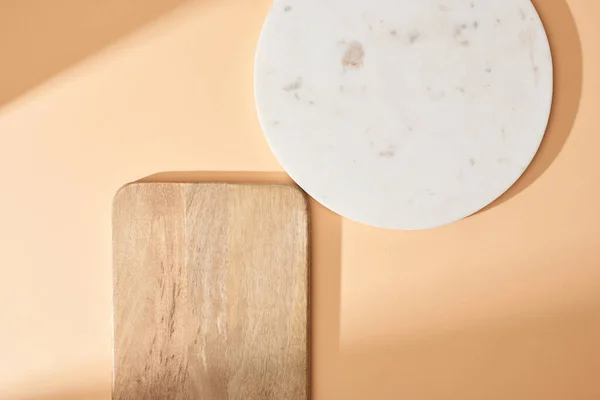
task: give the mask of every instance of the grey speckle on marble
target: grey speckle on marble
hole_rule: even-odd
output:
[[[553,89],[551,52],[543,26],[530,0],[275,0],[262,32],[257,51],[255,66],[255,94],[260,122],[274,154],[291,177],[316,200],[345,217],[375,226],[397,229],[425,229],[450,223],[476,212],[496,199],[516,181],[531,162],[542,140],[549,117]]]

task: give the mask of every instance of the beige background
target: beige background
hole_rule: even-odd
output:
[[[111,199],[121,185],[159,172],[184,171],[151,177],[156,180],[204,180],[281,181],[287,179],[263,140],[254,109],[252,90],[253,49],[271,0],[0,0],[0,261],[0,399],[110,399],[111,368]],[[396,232],[376,229],[341,219],[313,203],[313,399],[600,399],[600,177],[600,75],[600,3],[596,0],[535,0],[549,33],[556,67],[556,95],[550,127],[538,158],[517,185],[488,209],[451,226],[424,232]]]

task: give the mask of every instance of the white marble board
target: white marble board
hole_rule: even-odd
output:
[[[260,122],[274,154],[291,177],[316,200],[345,217],[375,226],[398,229],[425,229],[447,224],[465,217],[488,205],[510,187],[526,169],[537,151],[546,129],[552,101],[553,75],[550,48],[541,20],[530,0],[276,0],[266,20],[257,50],[255,68],[255,93]]]

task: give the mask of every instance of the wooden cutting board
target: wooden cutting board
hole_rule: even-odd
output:
[[[122,188],[115,198],[113,213],[114,268],[114,366],[113,399],[121,400],[174,399],[249,399],[304,400],[309,397],[308,378],[308,219],[306,198],[296,187],[285,185],[186,183],[137,183]]]

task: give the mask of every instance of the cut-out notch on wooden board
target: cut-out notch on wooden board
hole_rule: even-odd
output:
[[[277,399],[304,400],[309,398],[308,351],[308,217],[306,197],[292,185],[195,183],[137,183],[125,187],[116,195],[113,211],[114,278],[114,367],[113,398],[117,400],[132,399]]]

